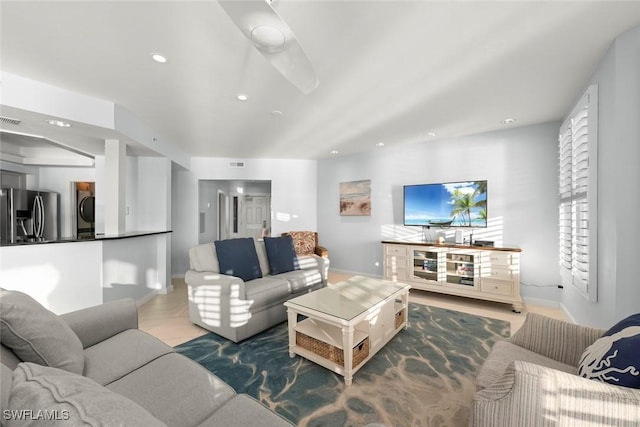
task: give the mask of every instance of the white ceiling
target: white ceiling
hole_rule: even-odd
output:
[[[329,157],[332,149],[342,155],[376,149],[375,143],[393,144],[478,133],[504,127],[502,119],[517,118],[516,126],[558,120],[567,112],[613,40],[623,32],[640,25],[640,2],[592,1],[345,1],[279,0],[275,7],[297,36],[318,74],[320,85],[311,94],[303,95],[274,69],[244,37],[216,1],[116,1],[101,2],[1,1],[0,6],[0,67],[4,71],[119,104],[160,135],[193,156],[252,158],[294,158],[317,159]],[[170,60],[161,66],[150,59],[150,52],[160,52]],[[71,146],[81,137],[55,136]],[[237,93],[247,93],[249,100],[241,103],[234,98]],[[282,111],[282,116],[271,115],[272,110]]]

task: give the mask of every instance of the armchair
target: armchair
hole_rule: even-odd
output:
[[[484,427],[547,426],[600,426],[604,425],[637,426],[640,419],[640,389],[629,388],[592,380],[576,375],[582,352],[603,334],[603,330],[582,326],[536,314],[529,313],[522,328],[511,337],[496,344],[478,373],[476,385],[478,390],[473,397],[470,416],[470,426]]]
[[[293,238],[296,254],[297,255],[317,255],[324,258],[328,258],[328,249],[318,245],[318,233],[311,231],[291,231],[289,232],[285,232],[281,234],[282,236],[289,235]]]

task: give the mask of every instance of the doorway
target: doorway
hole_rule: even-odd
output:
[[[259,239],[268,234],[271,228],[271,181],[239,180],[199,180],[199,211],[201,222],[199,237],[199,243],[209,243],[215,240],[222,240],[231,238],[252,237]]]
[[[269,234],[270,226],[270,196],[265,194],[247,195],[239,195],[233,195],[234,202],[233,223],[233,237],[253,237],[256,239],[260,239]]]

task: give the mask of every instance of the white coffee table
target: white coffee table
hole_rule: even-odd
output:
[[[353,374],[359,369],[403,328],[407,327],[409,285],[401,283],[358,276],[345,281],[292,299],[284,303],[288,312],[289,354],[291,358],[297,354],[343,376],[348,387],[352,382]],[[298,315],[307,316],[304,320],[298,321]]]

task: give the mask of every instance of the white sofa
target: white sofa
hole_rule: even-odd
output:
[[[264,241],[254,240],[260,266],[263,277],[245,282],[238,277],[221,274],[214,243],[201,244],[189,249],[190,268],[185,275],[185,281],[188,286],[189,314],[192,322],[232,341],[239,342],[286,320],[287,316],[283,303],[291,298],[327,286],[329,259],[313,255],[309,256],[297,256],[297,265],[299,269],[275,275],[271,275]]]

